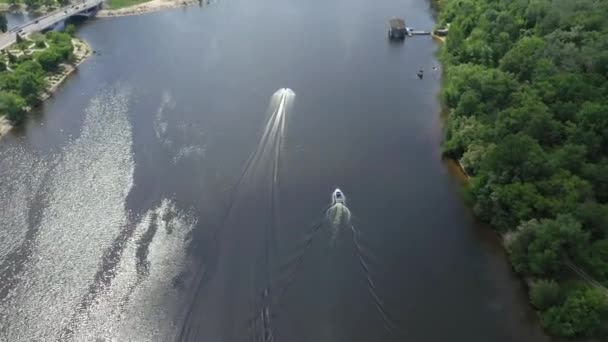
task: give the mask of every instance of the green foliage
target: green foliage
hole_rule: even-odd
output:
[[[534,282],[531,288],[530,295],[531,300],[534,306],[541,310],[545,310],[551,307],[559,304],[561,300],[561,291],[560,287],[558,283],[552,280],[540,280],[535,282]]]
[[[13,63],[17,62],[17,57],[11,53],[9,52],[7,52],[7,58],[9,62],[9,63]]]
[[[44,77],[44,71],[38,62],[31,60],[27,60],[17,65],[12,73],[9,73],[3,77],[0,85],[3,89],[11,91],[19,95],[26,100],[29,105],[34,105],[38,103],[39,93],[43,90],[46,85]]]
[[[589,235],[583,231],[580,223],[570,216],[560,215],[555,219],[545,219],[540,221],[532,220],[521,225],[515,238],[509,245],[509,251],[513,265],[517,272],[538,276],[552,276],[559,275],[563,270],[563,258],[568,256],[577,255],[588,242]]]
[[[6,115],[9,120],[14,124],[19,124],[24,120],[25,116],[25,112],[24,108],[26,104],[22,98],[15,94],[8,92],[0,91],[0,116]]]
[[[18,57],[8,53],[0,59],[0,115],[6,115],[13,124],[20,124],[26,116],[25,107],[28,106],[32,107],[39,103],[41,94],[47,85],[45,77],[48,72],[55,71],[60,63],[68,61],[72,56],[73,47],[71,38],[68,34],[52,32],[45,34],[33,34],[30,38],[34,41],[24,40],[16,45],[26,48],[33,44],[45,50],[32,54],[23,54]],[[6,71],[6,60],[14,71]],[[49,41],[49,49],[45,43],[45,38]]]
[[[530,37],[524,37],[517,42],[513,46],[504,56],[499,63],[502,70],[513,73],[521,80],[530,80],[533,72],[535,70],[538,60],[542,55],[546,46],[545,41],[539,37],[534,36]]]
[[[562,305],[552,307],[542,314],[542,320],[543,323],[551,333],[562,336],[571,337],[585,337],[592,336],[598,332],[606,313],[606,297],[599,289],[591,288],[586,290],[576,291],[569,294]]]
[[[62,61],[67,61],[71,59],[73,55],[73,50],[74,48],[72,43],[72,39],[70,35],[66,33],[56,32],[50,32],[45,35],[51,46],[61,57]]]
[[[593,234],[602,238],[608,238],[608,204],[601,204],[594,201],[588,201],[581,204],[578,211],[577,211],[579,219],[585,228],[593,233]]]
[[[65,33],[74,38],[76,29],[75,25],[69,23],[65,29]]]
[[[28,9],[33,10],[35,10],[41,7],[42,3],[42,0],[24,0],[24,2],[28,8]]]
[[[533,181],[545,177],[547,173],[546,166],[547,156],[538,142],[529,136],[521,133],[509,135],[499,141],[496,147],[490,151],[485,158],[481,169],[484,173],[496,175],[499,183],[506,183],[522,181]]]
[[[8,29],[8,22],[5,13],[0,13],[0,31],[3,33],[7,31]]]
[[[592,0],[532,0],[510,1],[478,0],[445,0],[440,18],[441,27],[449,23],[449,35],[440,55],[445,65],[445,82],[441,97],[450,109],[443,148],[445,155],[459,160],[471,177],[466,193],[476,215],[503,232],[519,227],[509,246],[510,258],[516,271],[535,277],[564,277],[564,255],[569,257],[600,280],[608,282],[608,158],[608,17],[608,1]],[[549,281],[531,289],[532,300],[539,309],[544,310],[543,321],[553,333],[568,336],[583,336],[585,328],[592,333],[598,332],[592,318],[576,310],[590,303],[589,294],[579,294],[559,303],[545,299],[555,286]]]
[[[443,144],[444,153],[450,157],[457,158],[463,155],[467,148],[476,141],[482,141],[486,140],[484,135],[491,131],[474,116],[463,116],[461,117],[456,117],[448,122],[446,137]]]
[[[135,5],[146,2],[151,0],[109,0],[107,4],[110,9],[115,9],[132,6]]]
[[[38,62],[46,72],[56,70],[59,65],[62,61],[62,55],[58,52],[56,48],[50,48],[38,54],[37,59]]]
[[[608,240],[604,239],[605,240],[599,240],[594,242],[589,249],[586,250],[584,254],[584,263],[587,269],[591,270],[592,274],[599,279],[603,281],[608,280]]]
[[[447,77],[443,92],[443,96],[446,104],[451,108],[457,108],[467,91],[470,95],[464,100],[468,101],[467,108],[476,107],[475,113],[458,113],[462,115],[490,115],[506,107],[510,103],[511,95],[516,88],[516,82],[511,76],[497,69],[491,69],[481,66],[469,64],[463,64],[447,68]],[[474,104],[472,100],[477,100]]]

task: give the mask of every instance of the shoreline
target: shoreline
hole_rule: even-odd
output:
[[[61,64],[62,71],[60,73],[51,75],[47,79],[49,83],[44,93],[41,97],[41,101],[44,101],[51,97],[57,90],[62,83],[67,79],[69,75],[76,71],[78,66],[82,64],[86,59],[92,55],[92,50],[89,44],[84,40],[77,38],[73,38],[72,41],[74,45],[74,54],[76,61],[71,64]]]
[[[105,18],[127,16],[133,16],[156,12],[168,9],[190,6],[201,2],[197,0],[153,0],[122,8],[114,9],[102,9],[97,14],[97,18]]]
[[[89,44],[84,40],[77,38],[73,38],[72,42],[74,45],[74,55],[76,59],[75,63],[69,64],[64,63],[60,65],[61,71],[47,77],[48,86],[40,96],[40,104],[54,95],[54,94],[68,77],[78,69],[76,68],[92,55],[92,50]],[[0,116],[0,140],[11,131],[14,127],[5,116]],[[31,112],[33,108],[28,107],[26,111]]]

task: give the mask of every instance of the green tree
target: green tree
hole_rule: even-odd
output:
[[[520,226],[517,235],[508,247],[515,269],[519,272],[539,276],[549,276],[559,274],[563,269],[563,257],[580,255],[588,243],[589,235],[582,230],[581,224],[569,215],[560,215],[555,219],[545,219],[540,221],[532,220]]]
[[[583,136],[587,133],[597,138],[592,140],[591,138],[583,140],[588,145],[588,150],[590,157],[594,159],[605,153],[608,142],[608,104],[593,102],[587,102],[582,105],[580,110],[577,114],[577,129],[580,133],[579,136]]]
[[[0,116],[6,115],[9,120],[14,124],[18,124],[23,122],[26,114],[24,108],[26,104],[22,98],[15,94],[8,92],[0,91]]]
[[[542,208],[545,215],[551,217],[555,216],[561,213],[573,213],[579,208],[579,204],[592,199],[592,189],[590,184],[586,181],[575,175],[567,171],[560,170],[554,173],[550,178],[538,181],[537,185],[540,192],[543,196],[544,200]]]
[[[581,221],[584,227],[595,235],[604,238],[608,238],[608,204],[601,204],[594,201],[587,201],[579,205],[579,210],[577,210],[579,220]]]
[[[460,160],[462,166],[469,175],[473,175],[477,174],[480,166],[483,162],[483,158],[496,146],[492,143],[486,144],[480,141],[476,141],[468,145],[466,152],[465,151]]]
[[[499,113],[496,120],[496,128],[497,136],[502,137],[517,132],[521,132],[535,139],[543,145],[554,145],[563,141],[563,134],[564,129],[562,124],[554,119],[548,107],[543,102],[533,89],[526,86],[515,93],[511,107]]]
[[[559,304],[561,300],[561,291],[560,287],[558,283],[552,280],[542,280],[542,279],[533,283],[530,293],[530,297],[532,302],[534,306],[541,310],[545,310],[551,307]]]
[[[66,26],[65,33],[72,37],[76,36],[75,35],[76,29],[75,25],[71,24],[69,24]]]
[[[46,34],[47,39],[49,40],[51,45],[55,50],[55,51],[61,55],[63,61],[67,61],[71,59],[73,54],[73,48],[72,39],[70,35],[66,33],[56,32],[50,32]]]
[[[28,9],[33,10],[37,10],[42,4],[42,0],[24,0],[24,2],[28,8]]]
[[[456,159],[461,157],[472,143],[478,141],[485,141],[491,133],[489,128],[482,123],[474,116],[463,116],[454,118],[448,122],[447,129],[446,138],[443,143],[443,150],[445,154]]]
[[[462,64],[457,66],[449,67],[446,72],[448,76],[442,94],[447,105],[452,108],[457,108],[463,94],[468,91],[475,94],[480,101],[479,112],[485,115],[490,115],[503,109],[510,104],[511,98],[517,85],[513,77],[497,69],[492,69],[477,65],[466,64]]]
[[[26,100],[29,105],[35,105],[39,100],[39,95],[46,85],[46,82],[44,78],[44,71],[39,63],[33,60],[29,60],[19,64],[6,80],[5,86],[9,89],[17,93]]]
[[[568,295],[565,301],[562,305],[550,308],[542,316],[542,321],[549,331],[557,335],[567,337],[582,337],[591,336],[598,332],[601,326],[606,310],[606,300],[604,295],[600,290],[593,288],[582,291],[576,291]]]
[[[507,135],[503,140],[498,143],[496,147],[490,151],[484,160],[482,167],[483,171],[497,175],[499,183],[506,183],[516,181],[531,181],[546,176],[547,172],[547,155],[535,139],[523,134]]]
[[[608,280],[608,240],[605,239],[596,241],[592,244],[590,248],[584,251],[584,260],[586,268],[595,276],[603,281]]]
[[[603,158],[596,163],[588,163],[584,165],[581,171],[582,176],[586,179],[592,184],[595,196],[600,202],[604,203],[608,201],[608,158]]]
[[[471,177],[464,192],[476,215],[500,231],[518,230],[508,240],[509,256],[515,270],[528,276],[559,279],[563,276],[565,257],[569,257],[597,278],[608,282],[608,21],[604,13],[608,13],[608,0],[533,0],[511,1],[479,0],[442,0],[441,26],[449,25],[450,35],[440,53],[445,72],[445,80],[441,95],[449,111],[442,148],[445,155],[458,160]],[[573,337],[599,333],[593,295],[583,291],[565,296],[570,290],[557,291],[559,286],[549,279],[533,286],[530,293],[532,301],[543,313],[543,322],[552,333]]]
[[[550,157],[551,169],[557,170],[558,169],[563,169],[569,171],[573,173],[579,173],[584,164],[586,160],[587,149],[585,145],[570,144],[568,143],[561,146],[553,151]]]
[[[52,71],[57,69],[62,60],[62,56],[53,48],[49,48],[42,52],[38,55],[37,60],[45,71]]]
[[[546,45],[544,40],[539,37],[531,36],[533,37],[524,37],[515,44],[510,51],[506,53],[500,62],[500,67],[505,71],[513,73],[521,80],[530,80],[538,60],[542,55]]]

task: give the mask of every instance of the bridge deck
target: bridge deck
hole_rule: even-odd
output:
[[[79,13],[85,12],[100,5],[104,0],[85,0],[81,2],[64,7],[37,18],[27,23],[12,29],[8,32],[0,35],[0,49],[3,49],[16,42],[17,37],[17,33],[23,34],[33,32],[41,31],[53,26],[57,23]]]

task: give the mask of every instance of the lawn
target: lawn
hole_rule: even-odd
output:
[[[107,7],[111,9],[117,9],[131,6],[150,1],[151,0],[109,0],[107,4]],[[5,0],[0,0],[0,1],[4,1]]]

